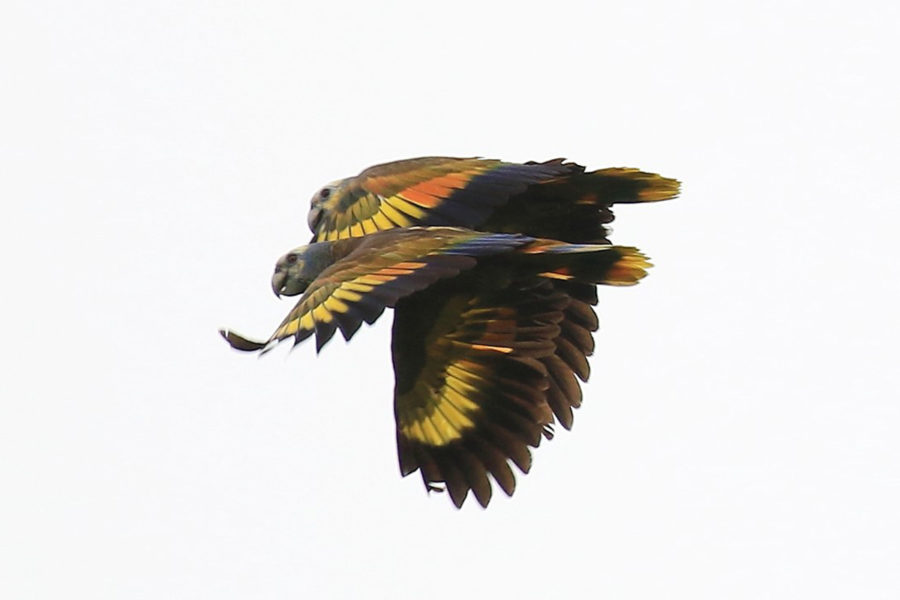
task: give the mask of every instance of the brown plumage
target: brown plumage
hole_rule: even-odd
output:
[[[471,489],[483,507],[491,500],[491,476],[508,495],[516,488],[509,461],[526,473],[532,464],[529,450],[548,434],[556,412],[564,425],[571,423],[571,407],[581,402],[576,376],[587,378],[587,355],[592,349],[591,331],[596,327],[595,318],[566,287],[592,289],[595,284],[632,285],[645,275],[646,259],[634,248],[603,245],[582,245],[513,234],[484,233],[454,228],[432,227],[389,230],[359,238],[314,244],[291,251],[279,260],[272,280],[276,293],[303,294],[294,308],[266,342],[254,342],[227,330],[221,333],[237,349],[265,351],[288,337],[298,343],[314,334],[319,349],[339,330],[349,340],[364,320],[371,323],[388,307],[396,308],[392,346],[396,382],[394,400],[400,468],[404,476],[418,470],[428,490],[445,485],[453,502],[460,507]]]
[[[423,157],[392,162],[370,167],[356,176],[334,182],[321,188],[311,199],[308,221],[315,241],[356,237],[396,227],[422,226],[454,226],[494,232],[521,233],[537,237],[580,243],[607,243],[605,225],[613,220],[611,205],[660,201],[677,197],[680,185],[679,181],[631,168],[610,168],[587,172],[583,166],[560,159],[520,164],[490,159],[439,157]]]
[[[611,208],[614,204],[653,202],[677,197],[680,185],[679,181],[631,168],[608,168],[588,172],[583,166],[560,159],[520,164],[480,158],[424,157],[385,163],[368,168],[358,175],[325,185],[311,199],[308,220],[315,241],[342,239],[395,228],[421,225],[466,227],[483,231],[515,233],[576,243],[609,244],[607,226],[614,218]],[[554,354],[540,360],[551,374],[551,406],[558,422],[568,430],[573,425],[573,409],[581,405],[582,392],[573,372],[582,381],[587,381],[590,372],[586,357],[593,353],[592,333],[599,325],[592,307],[597,302],[595,285],[560,280],[552,285],[569,297],[569,306],[564,313]]]

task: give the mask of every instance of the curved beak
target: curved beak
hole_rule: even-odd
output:
[[[276,296],[280,298],[281,294],[284,289],[286,281],[287,276],[285,272],[280,270],[276,270],[273,275],[271,281],[272,290]]]
[[[322,216],[322,208],[317,204],[313,204],[310,209],[307,216],[308,224],[311,231],[315,233],[320,220]]]

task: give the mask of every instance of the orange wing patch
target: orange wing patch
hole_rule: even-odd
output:
[[[500,161],[483,159],[461,159],[441,157],[426,157],[379,165],[368,169],[356,177],[345,181],[322,205],[321,209],[326,216],[317,229],[315,238],[321,240],[334,240],[361,236],[398,227],[408,227],[426,223],[431,216],[431,212],[446,202],[454,193],[467,187],[474,177],[493,170],[504,164]],[[503,194],[508,192],[489,192]]]
[[[424,208],[434,208],[438,206],[456,190],[465,188],[471,178],[486,169],[473,169],[467,172],[453,173],[432,179],[410,187],[398,193],[397,196]]]

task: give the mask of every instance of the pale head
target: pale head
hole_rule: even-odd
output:
[[[272,290],[278,296],[284,295],[291,296],[303,293],[325,268],[332,264],[332,242],[318,242],[296,248],[278,259],[272,279]]]
[[[314,194],[310,201],[310,207],[307,219],[311,231],[316,232],[323,215],[334,210],[334,206],[328,203],[337,195],[337,193],[348,179],[340,179],[332,182],[324,186]]]

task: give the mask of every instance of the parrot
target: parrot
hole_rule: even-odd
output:
[[[307,221],[313,233],[312,242],[357,237],[394,228],[416,226],[454,226],[489,232],[514,233],[575,243],[609,244],[607,225],[614,220],[611,205],[662,201],[674,198],[680,193],[680,181],[633,168],[617,167],[588,172],[584,166],[560,158],[539,162],[513,163],[492,159],[431,156],[394,161],[369,167],[356,176],[335,181],[320,188],[311,198]],[[578,281],[558,281],[553,285],[570,297],[568,323],[578,323],[592,333],[599,328],[599,321],[592,307],[598,303],[596,286]],[[585,383],[591,374],[588,362],[574,357],[593,354],[594,342],[592,335],[572,337],[570,326],[562,330],[558,339],[556,357],[547,357],[549,367],[560,358],[578,366],[574,373]],[[582,404],[583,396],[579,383],[557,381],[550,403],[558,423],[568,430],[574,425],[574,410]]]
[[[520,164],[480,158],[422,157],[391,162],[370,167],[356,176],[333,182],[319,189],[311,199],[307,218],[314,242],[360,236],[397,227],[422,226],[453,226],[492,232],[516,233],[577,243],[609,243],[605,226],[613,220],[611,205],[662,201],[674,198],[680,193],[680,181],[632,168],[610,168],[587,172],[583,166],[561,159]]]
[[[576,376],[584,378],[597,321],[592,309],[560,284],[630,286],[642,279],[651,264],[637,248],[606,243],[581,243],[538,237],[520,232],[486,232],[466,228],[429,225],[396,227],[358,235],[315,241],[290,251],[277,260],[272,280],[272,291],[279,296],[299,296],[297,303],[266,341],[254,341],[226,328],[219,331],[232,347],[241,351],[265,353],[285,339],[296,345],[313,336],[319,352],[338,330],[348,342],[364,322],[373,324],[388,307],[394,310],[391,349],[395,379],[394,404],[397,452],[403,477],[418,471],[427,491],[445,491],[458,509],[471,492],[482,507],[487,507],[492,497],[492,480],[510,497],[517,483],[510,462],[525,474],[531,469],[531,449],[553,435],[552,426],[560,404],[581,396]]]

